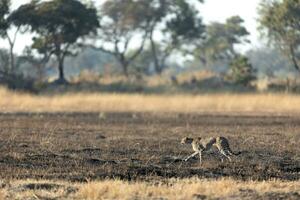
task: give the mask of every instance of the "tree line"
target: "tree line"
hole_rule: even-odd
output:
[[[255,71],[247,57],[239,53],[236,49],[236,45],[248,43],[247,37],[249,33],[244,25],[244,20],[237,15],[226,19],[224,23],[216,22],[204,24],[197,6],[205,2],[200,0],[107,0],[99,4],[87,0],[83,1],[73,0],[55,0],[45,1],[33,0],[29,3],[22,5],[15,10],[11,10],[11,0],[0,0],[0,36],[9,42],[8,60],[0,59],[5,67],[0,70],[2,74],[14,73],[17,63],[24,61],[29,62],[41,69],[51,60],[55,59],[58,71],[58,78],[57,83],[66,83],[64,66],[66,58],[78,55],[83,49],[89,47],[107,53],[114,57],[125,76],[129,76],[133,67],[141,60],[152,64],[156,73],[161,74],[167,67],[166,60],[174,55],[189,56],[197,60],[204,66],[208,66],[212,63],[217,62],[226,63],[229,67],[229,76],[235,83],[247,84],[255,78]],[[296,0],[285,0],[281,1],[269,0],[262,0],[259,9],[259,17],[260,31],[268,40],[271,47],[280,49],[288,58],[296,70],[300,72],[300,50],[299,46],[300,40],[300,2]],[[16,62],[14,50],[17,35],[26,32],[32,33],[32,45],[24,50],[24,54]],[[14,33],[8,32],[14,29]]]

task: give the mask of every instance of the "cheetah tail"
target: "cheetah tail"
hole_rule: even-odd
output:
[[[227,152],[231,155],[237,156],[241,154],[242,152],[241,151],[237,152],[234,152],[230,149],[229,148]]]
[[[232,152],[233,155],[237,156],[241,154],[243,152],[239,151],[237,152]]]

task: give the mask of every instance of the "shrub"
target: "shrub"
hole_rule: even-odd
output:
[[[251,83],[250,82],[256,79],[255,72],[255,71],[252,66],[247,57],[240,55],[234,58],[229,65],[230,69],[228,77],[229,81],[230,80],[236,84],[240,84],[242,85],[247,86]]]

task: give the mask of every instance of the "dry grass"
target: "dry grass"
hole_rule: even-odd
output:
[[[227,197],[236,194],[241,190],[253,190],[262,194],[268,192],[278,192],[282,193],[293,192],[298,192],[300,187],[300,182],[283,182],[279,181],[257,182],[240,182],[229,179],[213,180],[185,179],[187,180],[172,180],[167,184],[156,184],[156,185],[145,183],[128,183],[120,181],[114,181],[94,182],[82,186],[78,192],[79,198],[88,199],[133,199],[135,196],[141,199],[158,198],[162,197],[169,199],[193,199],[197,195],[204,195],[210,198],[218,198]]]
[[[164,75],[146,76],[145,76],[138,78],[133,76],[131,77],[127,77],[120,75],[106,75],[102,77],[97,73],[94,72],[94,71],[84,70],[76,77],[72,77],[71,82],[74,83],[83,83],[81,82],[98,83],[104,85],[109,85],[114,84],[120,82],[126,83],[143,82],[145,86],[154,87],[152,86],[157,86],[168,85],[172,84],[171,77],[172,75],[167,72],[164,73]],[[210,71],[204,70],[203,71],[191,72],[185,72],[180,74],[176,76],[177,82],[183,84],[181,83],[189,82],[193,79],[200,80],[202,80],[213,77],[218,76],[218,75]]]
[[[7,194],[4,190],[0,190],[0,200],[4,200]]]
[[[22,93],[11,92],[1,87],[0,92],[0,112],[13,112],[17,111],[28,112],[69,112],[78,112],[82,111],[89,112],[112,112],[116,111],[123,112],[193,112],[257,112],[263,113],[267,112],[274,113],[300,113],[300,107],[296,106],[300,104],[300,96],[288,94],[216,94],[194,95],[152,95],[132,94],[82,93],[74,93],[61,95],[47,96],[38,96]]]
[[[127,182],[116,180],[110,180],[98,182],[80,183],[57,182],[51,181],[44,181],[24,180],[11,182],[4,188],[0,194],[1,199],[86,199],[92,200],[101,199],[157,199],[161,198],[168,199],[194,199],[198,196],[204,196],[209,199],[214,198],[239,197],[241,191],[247,191],[251,195],[255,194],[259,196],[268,193],[286,194],[299,192],[300,182],[285,182],[276,180],[261,182],[249,181],[245,182],[229,179],[211,180],[191,178],[192,179],[174,180],[165,180],[164,183],[160,182],[155,183],[137,182]]]

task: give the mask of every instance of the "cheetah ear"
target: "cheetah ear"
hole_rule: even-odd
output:
[[[198,141],[199,140],[203,139],[201,137],[197,137]]]

